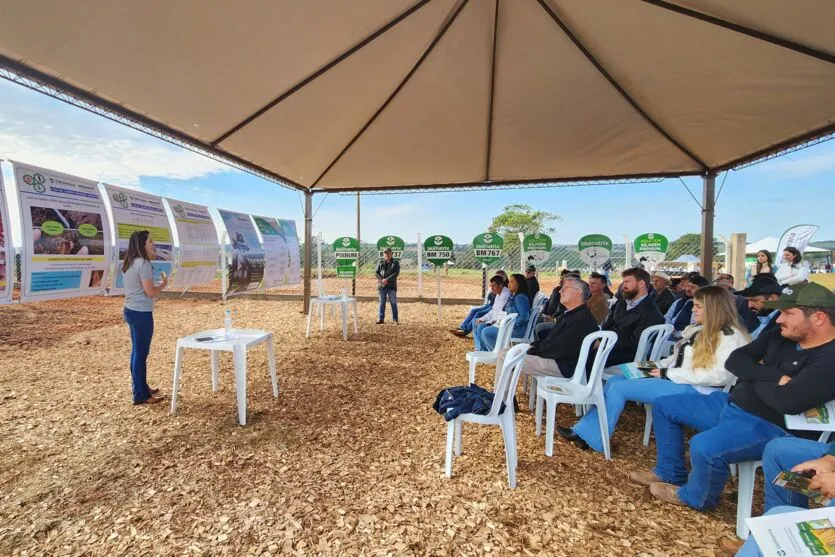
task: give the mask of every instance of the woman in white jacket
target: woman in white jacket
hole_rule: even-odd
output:
[[[736,378],[725,369],[725,363],[732,351],[750,342],[750,338],[738,319],[738,313],[734,302],[728,290],[718,286],[708,286],[696,291],[694,298],[693,312],[695,323],[685,328],[682,339],[676,344],[672,355],[659,361],[660,368],[650,371],[651,378],[629,379],[619,375],[610,378],[604,388],[605,402],[610,437],[628,400],[651,404],[657,398],[665,395],[699,392],[705,394],[733,384]],[[571,429],[557,428],[560,435],[579,444],[583,448],[589,447],[601,453],[603,449],[596,407]]]
[[[784,285],[790,285],[808,282],[810,270],[807,264],[802,261],[802,255],[798,249],[790,246],[783,251],[783,262],[776,271],[775,276],[779,284]]]

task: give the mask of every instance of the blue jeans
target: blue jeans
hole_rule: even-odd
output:
[[[384,321],[385,315],[386,299],[388,298],[391,306],[393,322],[398,322],[397,291],[394,289],[387,287],[379,288],[379,298],[378,321]]]
[[[476,325],[473,337],[474,337],[475,349],[478,351],[491,351],[495,346],[497,339],[498,331],[498,327],[485,323]]]
[[[763,557],[763,556],[753,536],[750,536],[745,543],[736,554],[736,557]],[[789,506],[779,506],[773,508],[764,514],[769,515],[776,515],[790,513],[805,510],[801,508]]]
[[[635,379],[628,379],[622,376],[614,376],[609,379],[604,387],[605,406],[610,439],[627,401],[634,401],[652,404],[657,398],[668,395],[696,393],[700,395],[691,385],[680,384],[664,379],[657,378]],[[596,406],[572,428],[594,451],[603,452],[602,440],[598,416],[598,411]]]
[[[657,463],[654,473],[665,482],[682,486],[678,491],[679,500],[696,509],[702,510],[716,506],[729,474],[729,464],[761,459],[766,444],[773,439],[790,435],[785,430],[730,403],[728,393],[715,392],[708,395],[696,394],[687,394],[659,397],[653,405],[653,416],[657,448]],[[684,455],[684,426],[696,429],[699,433],[690,440],[691,473],[688,478]]]
[[[492,304],[486,304],[482,306],[472,308],[469,312],[467,316],[459,326],[459,328],[466,333],[472,332],[476,320],[489,312]]]
[[[153,312],[134,311],[124,307],[124,318],[128,325],[131,333],[132,347],[130,363],[133,402],[138,403],[147,400],[151,395],[147,380],[147,358],[149,354],[154,328]]]
[[[796,465],[806,461],[820,458],[828,453],[829,445],[815,441],[792,437],[786,437],[773,440],[766,447],[762,458],[765,481],[765,511],[779,506],[808,507],[808,498],[799,494],[773,484],[774,479],[781,471],[788,471]]]

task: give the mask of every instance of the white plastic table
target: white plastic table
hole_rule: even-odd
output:
[[[275,351],[272,333],[266,331],[253,329],[231,329],[228,339],[209,341],[197,341],[196,338],[209,337],[222,337],[226,334],[223,328],[203,331],[177,339],[176,352],[170,413],[175,414],[177,397],[181,375],[182,358],[186,348],[211,351],[212,390],[216,392],[218,388],[220,361],[220,352],[233,352],[237,403],[239,423],[246,426],[247,351],[251,348],[265,342],[268,355],[268,363],[274,397],[277,398],[279,393],[275,362]]]
[[[310,335],[311,319],[317,309],[320,315],[320,331],[324,330],[324,320],[325,310],[328,305],[337,306],[341,307],[343,339],[347,341],[347,324],[349,309],[353,311],[354,332],[358,335],[358,318],[356,298],[336,296],[310,298],[310,300],[307,323],[307,339]]]

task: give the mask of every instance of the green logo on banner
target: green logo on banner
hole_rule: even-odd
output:
[[[83,223],[78,228],[78,233],[85,237],[93,237],[97,235],[98,231],[95,226],[87,223]]]
[[[64,232],[64,227],[60,222],[49,220],[42,223],[41,228],[42,232],[46,234],[51,236],[55,236],[59,235]]]
[[[401,259],[403,251],[405,250],[405,243],[403,239],[397,236],[382,236],[377,242],[377,247],[380,259],[384,257],[384,250],[389,247],[392,251],[393,259]]]
[[[524,256],[526,261],[532,263],[541,263],[547,260],[550,255],[552,247],[552,240],[548,235],[538,233],[526,235],[523,239],[522,245]]]
[[[434,235],[428,237],[424,242],[424,250],[426,259],[435,265],[439,266],[452,259],[454,246],[452,240],[448,237],[441,235]]]
[[[637,236],[633,242],[634,252],[634,257],[642,267],[654,268],[657,264],[665,260],[668,247],[668,240],[665,236],[655,233],[648,233]]]
[[[359,257],[359,243],[356,238],[348,237],[340,237],[335,240],[333,245],[336,261],[337,278],[355,278],[357,270],[357,261]]]
[[[489,265],[500,261],[504,242],[500,235],[493,233],[484,233],[476,236],[473,240],[473,247],[476,260],[481,263]]]
[[[598,234],[591,234],[583,237],[579,240],[578,245],[579,254],[583,262],[593,268],[599,268],[604,266],[610,259],[612,248],[612,242],[610,238],[604,235]]]
[[[254,221],[261,234],[267,236],[280,236],[282,235],[281,231],[277,230],[272,223],[261,217],[253,216]]]

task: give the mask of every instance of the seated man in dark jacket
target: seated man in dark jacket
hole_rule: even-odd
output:
[[[612,331],[618,335],[618,339],[607,361],[606,366],[634,361],[640,337],[644,330],[650,326],[664,323],[664,318],[649,293],[651,286],[651,279],[648,272],[639,268],[630,268],[622,272],[623,280],[621,287],[621,297],[611,309],[606,319],[601,326],[601,330]]]
[[[571,377],[577,364],[582,343],[586,335],[599,330],[596,321],[585,303],[591,295],[588,284],[578,278],[565,278],[561,291],[561,299],[565,309],[543,340],[535,340],[529,349],[522,368],[523,374]],[[503,350],[498,356],[497,369],[501,369],[507,350]]]
[[[802,437],[818,437],[816,432],[786,430],[784,414],[800,414],[835,399],[835,295],[822,285],[812,283],[787,286],[781,298],[765,305],[782,311],[777,320],[779,326],[758,337],[755,341],[734,351],[726,361],[725,368],[739,378],[731,394],[720,391],[705,395],[698,393],[661,397],[653,403],[653,414],[657,444],[657,465],[653,471],[633,472],[630,478],[649,487],[653,495],[672,504],[687,505],[699,510],[709,509],[717,505],[729,474],[729,464],[762,459],[763,451],[769,441],[792,434]],[[689,440],[691,471],[688,475],[684,454],[684,428],[691,428],[700,432]]]

